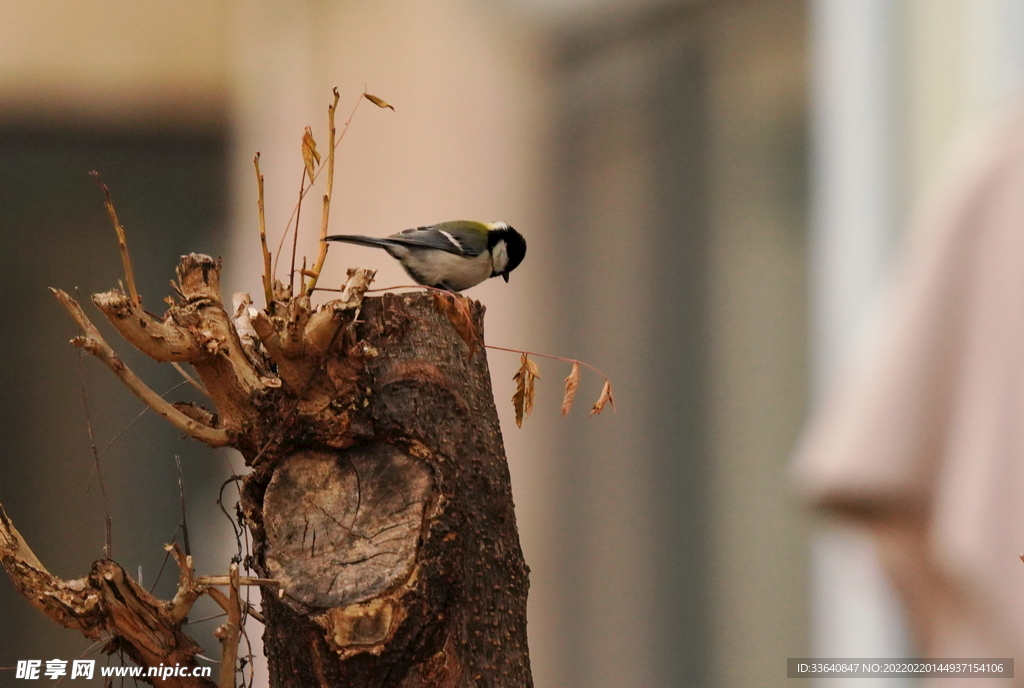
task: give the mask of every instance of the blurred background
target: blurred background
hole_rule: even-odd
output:
[[[959,132],[1010,102],[1024,85],[1024,0],[390,0],[379,2],[235,0],[0,2],[0,378],[2,382],[0,501],[44,563],[63,577],[82,576],[104,547],[103,500],[90,446],[89,420],[99,452],[123,431],[99,461],[113,524],[113,558],[152,586],[182,515],[175,455],[180,459],[192,546],[200,573],[223,573],[235,545],[232,526],[216,504],[222,481],[241,468],[240,459],[186,442],[148,413],[97,364],[66,344],[76,330],[45,287],[90,293],[113,287],[120,274],[117,247],[90,170],[100,170],[126,228],[145,305],[158,311],[180,254],[195,250],[225,257],[226,291],[261,292],[253,154],[261,151],[271,243],[279,240],[298,193],[301,133],[307,124],[326,151],[326,107],[337,85],[342,126],[364,89],[395,105],[395,112],[360,103],[339,149],[331,231],[378,234],[449,219],[506,220],[527,235],[531,253],[508,285],[495,279],[469,293],[486,304],[488,343],[584,359],[612,377],[618,413],[586,418],[602,380],[584,375],[575,412],[559,418],[564,364],[542,360],[537,407],[520,431],[509,404],[516,355],[489,352],[531,582],[529,631],[535,682],[540,688],[628,688],[784,685],[786,656],[913,656],[896,601],[880,574],[869,543],[850,532],[816,524],[791,490],[786,468],[806,417],[873,311],[909,210]],[[47,621],[19,597],[5,577],[0,583],[0,668],[25,658],[76,658],[90,642]],[[379,268],[378,287],[410,280],[380,251],[335,246],[323,284],[336,286],[351,265]],[[176,372],[151,364],[112,337],[115,348],[161,393],[180,384]],[[300,251],[314,257],[318,211],[304,217]],[[212,620],[189,629],[217,657]],[[166,574],[155,589],[166,596],[173,583]]]

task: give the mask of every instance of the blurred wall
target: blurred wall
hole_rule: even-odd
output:
[[[789,503],[781,469],[800,422],[804,387],[804,41],[801,3],[720,3],[638,13],[577,31],[557,60],[556,92],[564,96],[551,192],[554,291],[568,295],[552,315],[553,346],[583,352],[587,359],[611,360],[618,369],[621,411],[611,426],[580,419],[553,423],[548,431],[558,447],[557,501],[561,503],[557,573],[563,613],[556,635],[562,658],[561,685],[772,685],[784,681],[772,662],[803,647],[803,565],[799,512]]]
[[[0,119],[44,121],[54,126],[89,123],[131,128],[158,122],[173,128],[201,125],[221,126],[228,98],[226,24],[231,3],[225,0],[184,0],[171,3],[143,3],[120,0],[103,0],[19,2],[4,0],[0,4],[0,92],[3,98]]]
[[[709,387],[714,432],[709,456],[712,479],[710,490],[713,575],[713,686],[782,686],[786,680],[775,664],[807,650],[805,513],[792,499],[783,467],[805,416],[808,373],[807,275],[807,60],[806,3],[790,0],[770,3],[744,2],[714,3],[707,40],[711,64],[708,116],[711,125],[709,230],[711,277],[710,299],[712,374]]]

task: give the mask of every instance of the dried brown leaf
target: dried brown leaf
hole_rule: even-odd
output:
[[[306,127],[302,140],[302,153],[307,175],[310,180],[314,179],[316,165],[319,164],[321,157],[316,148],[316,143],[312,135],[310,128]]]
[[[535,379],[541,378],[535,365],[524,352],[521,359],[521,367],[513,378],[516,383],[517,387],[512,399],[516,415],[517,426],[521,428],[523,420],[532,413],[535,396]]]
[[[368,100],[376,105],[381,108],[388,108],[395,112],[394,107],[382,99],[376,96],[372,95],[368,93],[363,93],[364,97]]]
[[[612,387],[609,379],[606,378],[599,398],[592,408],[590,415],[591,416],[598,414],[602,412],[606,404],[610,404],[613,412],[615,412],[615,406],[612,394]]]
[[[457,295],[447,295],[432,291],[435,307],[438,312],[444,314],[452,325],[456,332],[469,348],[469,355],[472,356],[475,352],[479,338],[477,331],[474,324],[468,298],[461,297]]]
[[[566,386],[561,410],[561,414],[564,418],[570,411],[578,388],[579,376],[579,361],[574,362],[570,373],[565,380]]]
[[[538,379],[540,378],[539,371],[534,362],[527,358],[525,362],[527,368],[532,376]]]

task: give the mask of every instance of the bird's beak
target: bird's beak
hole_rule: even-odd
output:
[[[509,281],[509,273],[506,272],[501,274],[505,282],[508,283]]]

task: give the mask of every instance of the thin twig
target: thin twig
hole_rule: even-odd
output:
[[[307,192],[312,188],[312,184],[304,189],[300,184],[300,190],[299,199],[290,216],[273,257],[272,276],[272,283],[276,278],[278,265],[283,249],[284,244],[288,234],[292,227],[292,222],[296,219],[296,215]],[[305,169],[303,166],[303,183],[305,179]]]
[[[230,483],[235,482],[237,488],[237,482],[241,480],[241,476],[233,475],[222,483],[216,503],[217,505],[231,524],[236,538],[236,544],[240,553],[242,548],[241,539],[241,533],[235,519],[231,517],[224,505],[223,500],[223,492],[225,487]],[[241,491],[238,487],[239,497],[241,496]]]
[[[188,383],[198,391],[209,398],[209,393],[203,385],[189,374],[178,362],[172,361],[171,364],[184,379]]]
[[[323,198],[323,208],[321,222],[320,241],[318,257],[313,266],[311,280],[305,292],[307,296],[311,295],[321,272],[327,255],[328,245],[326,238],[328,229],[330,210],[334,181],[336,143],[335,142],[336,129],[335,122],[336,109],[340,96],[336,86],[333,90],[334,99],[328,110],[330,139],[330,144],[328,152],[326,189]]]
[[[397,285],[364,290],[364,293],[372,293],[391,292],[398,289],[408,289],[433,291],[441,294],[451,296],[454,292],[450,290],[424,285],[414,284],[416,285]],[[314,291],[336,292],[340,293],[346,291],[343,289],[317,287]]]
[[[343,138],[348,129],[356,111],[358,110],[359,106],[364,100],[366,92],[364,87],[364,92],[359,95],[353,108],[351,111],[349,116],[342,128],[341,132],[337,138],[333,143],[333,146],[337,146]]]
[[[97,475],[103,504],[105,533],[104,558],[110,561],[112,552],[112,527],[105,485],[100,467],[100,458],[97,449],[92,425],[83,369],[81,361],[83,353],[79,351],[78,364],[78,369],[80,380],[83,404],[85,412],[87,429],[92,453],[94,458],[94,469]]]
[[[397,289],[419,289],[436,292],[445,295],[451,295],[454,293],[450,290],[424,285],[397,285],[389,287],[371,289],[365,290],[369,293],[373,293],[389,291]]]
[[[150,594],[154,591],[170,558],[171,551],[166,549],[165,557],[159,570],[157,576],[149,590]],[[173,542],[181,526],[179,524],[175,529],[169,541]]]
[[[248,615],[260,623],[265,625],[266,621],[264,615],[258,610],[254,608],[251,604],[247,602],[247,606],[246,611]]]
[[[514,353],[524,354],[571,363],[577,363],[593,371],[607,380],[609,377],[595,367],[581,360],[556,356],[529,351],[508,348],[485,344],[485,348]]]
[[[224,594],[215,588],[209,588],[204,592],[218,605],[224,610],[225,614],[229,613],[230,606],[230,602]]]
[[[241,635],[244,639],[247,645],[247,654],[239,662],[239,671],[242,677],[242,684],[241,688],[246,688],[245,673],[245,668],[248,667],[250,677],[249,684],[249,688],[251,688],[254,678],[253,665],[254,655],[251,642],[247,634],[245,622],[247,618],[245,611],[248,611],[248,600],[246,600],[246,606],[242,614],[241,631]]]
[[[144,406],[143,410],[111,439],[99,453],[101,459],[115,442],[137,422],[144,415],[151,410],[148,406]],[[161,397],[165,397],[172,392],[185,385],[188,381],[182,381],[161,395]],[[86,493],[91,489],[92,476],[95,472],[95,466],[90,473],[89,479],[87,484]]]
[[[230,607],[230,602],[228,597],[214,587],[210,587],[205,589],[206,594],[227,613]],[[261,623],[265,624],[265,620],[264,616],[247,602],[245,610],[246,614]]]
[[[179,568],[179,579],[175,594],[169,605],[168,614],[175,623],[179,623],[185,619],[198,598],[204,591],[203,586],[195,581],[193,559],[183,551],[176,541],[164,546],[166,550],[173,556]]]
[[[298,205],[298,209],[295,216],[295,222],[293,230],[293,243],[289,275],[289,296],[294,295],[294,289],[295,265],[297,250],[297,242],[300,225],[302,199],[304,195],[303,187],[307,176],[307,172],[304,165],[302,172],[302,177],[300,181],[300,191]]]
[[[274,298],[272,284],[273,278],[271,263],[271,256],[267,244],[265,209],[264,178],[261,173],[259,163],[260,155],[258,151],[253,159],[256,172],[258,187],[258,208],[261,246],[264,264],[263,283],[267,309],[271,309]]]
[[[235,677],[237,656],[241,619],[241,608],[239,598],[239,581],[238,564],[232,563],[229,568],[230,590],[228,616],[227,622],[218,628],[218,636],[222,644],[222,655],[219,680],[219,688],[235,688]]]
[[[282,583],[275,579],[262,578],[245,576],[235,576],[238,582],[232,583],[231,575],[214,575],[212,576],[199,576],[194,579],[195,583],[199,585],[208,586],[220,585],[220,586],[236,584],[242,586],[278,586]]]
[[[107,637],[103,637],[91,645],[79,655],[78,660],[82,660],[89,654],[100,648],[103,645],[110,642],[115,636],[109,636]],[[57,688],[70,675],[66,674],[54,683],[51,688]],[[12,670],[16,667],[0,667],[0,670]]]
[[[108,187],[102,182],[98,172],[93,171],[89,172],[96,180],[104,194],[104,202],[108,215],[117,235],[123,264],[128,292],[133,303],[139,307],[143,303],[136,288],[133,270],[127,246],[125,232],[116,214]]]
[[[278,254],[274,256],[274,264],[273,273],[276,274],[276,269],[280,251],[280,246],[283,246],[284,237],[287,235],[292,222],[296,217],[300,204],[304,197],[313,187],[316,180],[324,169],[326,165],[320,164],[311,180],[311,184],[307,187],[300,194],[299,202],[293,207],[292,212],[286,225],[284,234],[278,250]],[[353,108],[340,133],[334,142],[332,147],[339,145],[351,123],[355,113],[364,99],[365,95],[365,91],[359,95]]]
[[[181,625],[191,625],[200,623],[211,620],[217,619],[226,616],[226,612],[222,612],[217,614],[209,616],[194,620],[188,620]]]
[[[184,549],[186,556],[190,556],[191,552],[187,520],[181,463],[180,456],[175,455],[176,466],[177,468],[180,500],[182,517],[182,528]]]

